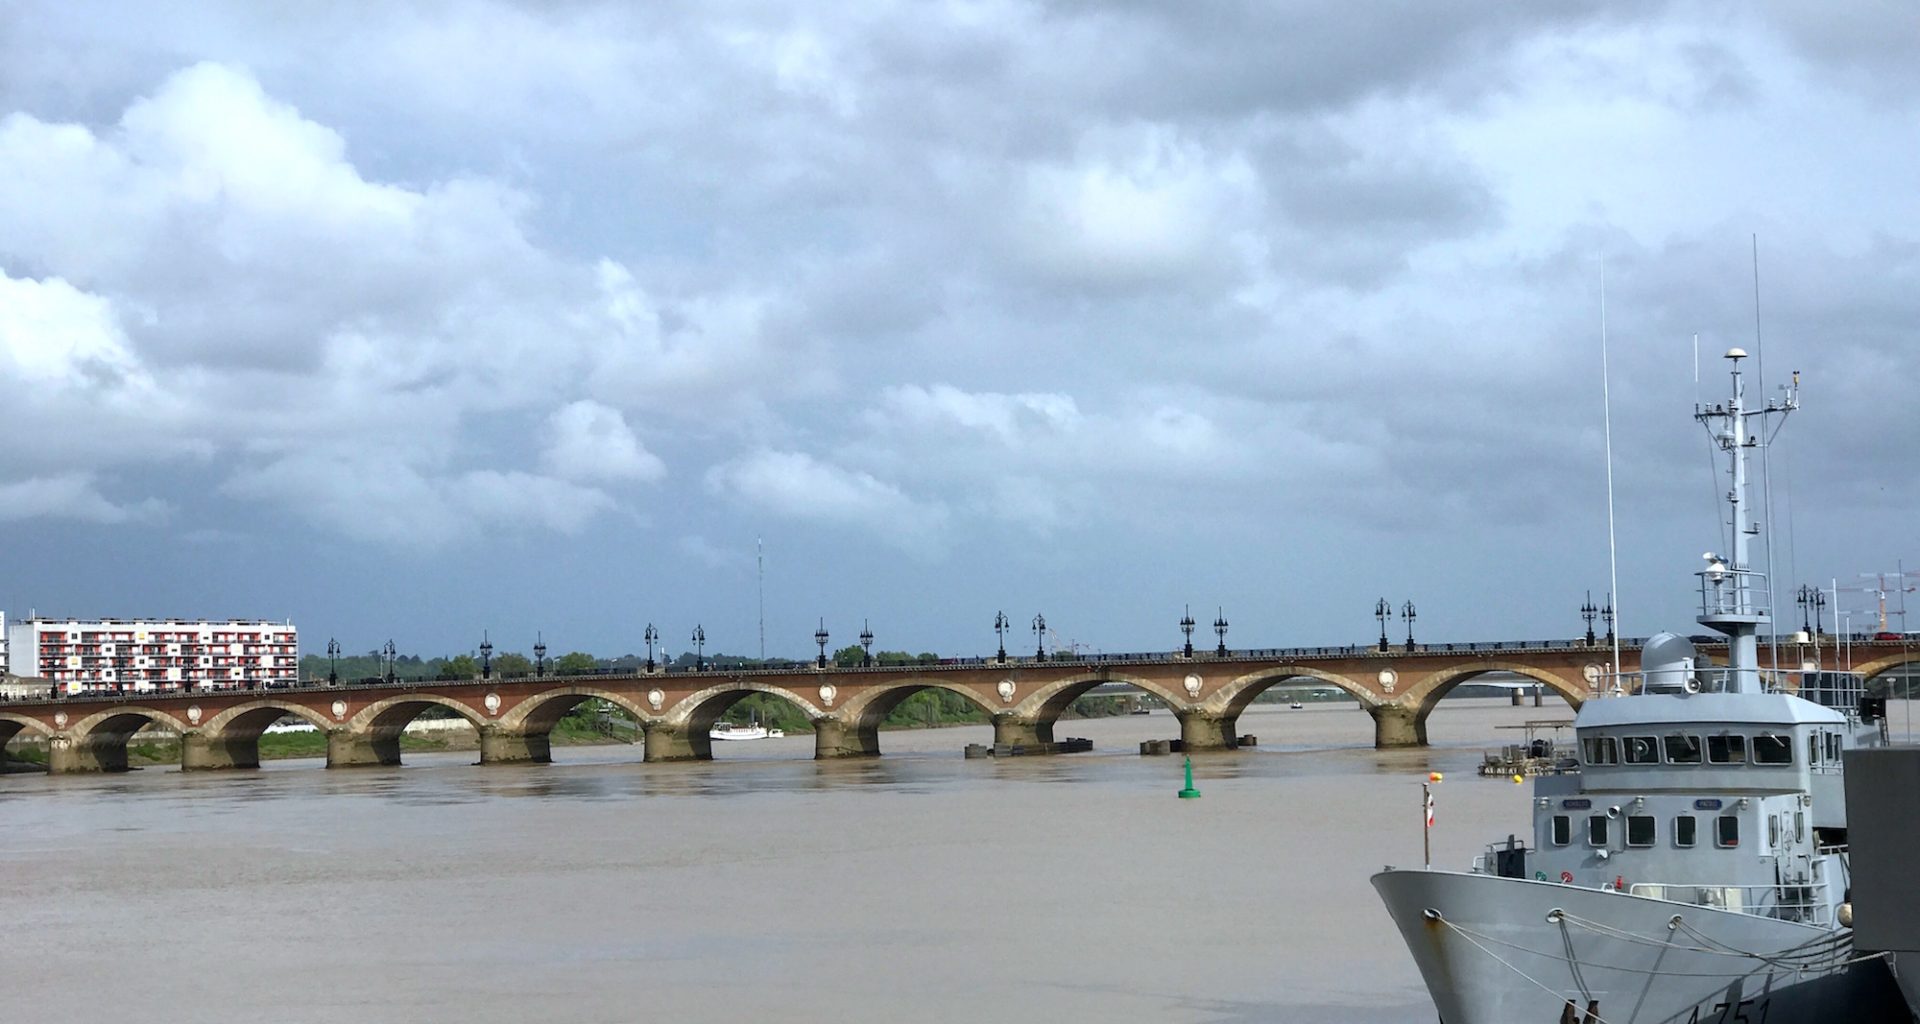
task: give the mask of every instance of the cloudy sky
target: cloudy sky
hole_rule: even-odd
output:
[[[1691,630],[1688,575],[1717,540],[1706,446],[1690,403],[1725,390],[1719,351],[1755,344],[1754,236],[1767,389],[1801,369],[1805,403],[1772,451],[1775,566],[1785,586],[1920,563],[1913,518],[1920,496],[1920,14],[1909,4],[1015,2],[791,4],[399,3],[67,4],[0,0],[0,600],[8,613],[292,617],[309,648],[469,650],[486,627],[500,646],[630,652],[651,620],[677,651],[696,622],[720,651],[756,649],[755,538],[764,537],[767,652],[806,655],[818,617],[845,643],[869,620],[882,648],[990,652],[998,609],[1026,648],[1035,611],[1069,641],[1108,651],[1170,647],[1185,602],[1204,623],[1224,606],[1235,645],[1364,642],[1376,597],[1416,601],[1422,640],[1571,636],[1584,592],[1608,590],[1598,282],[1607,276],[1624,631]]]

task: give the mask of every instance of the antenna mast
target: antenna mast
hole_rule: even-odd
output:
[[[1610,381],[1606,308],[1605,266],[1603,261],[1600,267],[1600,330],[1602,346],[1603,418],[1605,444],[1609,570],[1611,594],[1617,624],[1619,592],[1617,576],[1617,556],[1615,524],[1613,467],[1611,452]],[[1618,681],[1621,670],[1619,628],[1611,628],[1613,678]]]
[[[759,651],[759,660],[765,663],[764,587],[764,551],[763,538],[756,536],[756,545]]]

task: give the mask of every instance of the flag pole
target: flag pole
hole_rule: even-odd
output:
[[[1422,786],[1423,858],[1425,869],[1431,870],[1431,845],[1430,841],[1432,798],[1429,784],[1424,782]]]

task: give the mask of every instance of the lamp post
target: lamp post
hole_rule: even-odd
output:
[[[829,634],[824,625],[823,617],[813,637],[819,647],[819,652],[816,664],[818,668],[822,669],[826,668],[826,660],[825,649],[829,639]]]
[[[706,639],[703,626],[697,624],[692,633],[691,638],[696,647],[696,661],[695,672],[704,672],[704,643]]]
[[[1043,614],[1037,614],[1032,621],[1032,629],[1037,638],[1036,657],[1040,660],[1044,660],[1046,656],[1045,651],[1045,640],[1046,622]]]
[[[544,662],[548,647],[544,644],[543,635],[537,631],[536,644],[532,647],[535,655],[536,678],[544,678]]]
[[[1585,636],[1585,645],[1591,647],[1595,645],[1596,639],[1593,623],[1599,611],[1598,607],[1591,601],[1591,593],[1589,589],[1586,593],[1586,598],[1580,609],[1580,613],[1586,623]]]
[[[341,649],[336,639],[330,638],[326,647],[329,663],[328,686],[337,685],[337,678],[336,661]]]
[[[1010,623],[1003,611],[998,611],[995,618],[994,628],[998,638],[998,651],[997,658],[998,662],[1004,664],[1007,658],[1005,646],[1005,635],[1010,627]]]
[[[1225,641],[1229,625],[1223,614],[1223,608],[1217,608],[1217,614],[1216,619],[1213,623],[1213,627],[1218,639],[1215,655],[1221,657],[1227,656],[1228,652]]]
[[[396,678],[395,664],[396,658],[396,648],[393,640],[389,639],[384,645],[383,652],[385,663],[385,681],[389,684],[395,683]]]
[[[488,637],[487,631],[483,629],[483,641],[479,648],[479,652],[481,656],[482,679],[490,679],[491,675],[490,668],[491,655],[494,649]]]
[[[652,623],[648,623],[644,631],[643,636],[647,649],[646,669],[649,675],[655,671],[654,646],[659,638],[658,630]]]
[[[1803,608],[1803,631],[1817,638],[1821,635],[1822,629],[1823,610],[1826,603],[1826,593],[1820,589],[1803,584],[1799,589],[1796,601]]]
[[[1606,639],[1610,644],[1614,637],[1615,610],[1611,602],[1611,593],[1609,592],[1601,609],[1600,614],[1606,629]]]
[[[1191,638],[1196,624],[1190,613],[1190,606],[1186,606],[1179,624],[1184,637],[1183,648],[1183,656],[1190,659],[1193,657],[1193,647]]]
[[[1381,652],[1387,652],[1389,645],[1386,628],[1386,622],[1392,618],[1392,607],[1386,599],[1383,597],[1377,600],[1374,612],[1380,627],[1380,638],[1378,642],[1378,647]]]
[[[859,638],[863,650],[862,661],[863,667],[869,667],[873,664],[871,650],[874,640],[874,636],[867,621],[863,619],[863,628]]]
[[[1417,617],[1417,613],[1414,603],[1410,600],[1406,600],[1401,611],[1401,616],[1407,627],[1407,634],[1406,648],[1409,653],[1414,649],[1413,623]]]

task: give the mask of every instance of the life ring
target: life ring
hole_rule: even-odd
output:
[[[1567,884],[1571,884],[1574,880],[1573,874],[1569,871],[1563,870],[1560,874],[1560,882]]]

